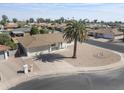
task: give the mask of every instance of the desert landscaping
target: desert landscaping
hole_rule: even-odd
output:
[[[73,51],[73,46],[70,46],[66,49],[57,51],[49,54],[41,55],[38,60],[40,60],[44,62],[48,62],[61,61],[59,62],[64,61],[74,66],[79,67],[90,67],[103,66],[113,64],[119,62],[121,58],[118,54],[115,53],[102,48],[101,48],[91,45],[84,43],[82,44],[78,43],[77,52],[77,58],[75,59],[71,58],[73,52],[72,49]]]

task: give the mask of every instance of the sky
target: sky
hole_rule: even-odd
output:
[[[24,20],[28,19],[32,17],[36,19],[37,18],[39,17],[46,18],[56,19],[62,17],[62,16],[66,18],[70,18],[74,17],[76,19],[84,19],[86,18],[90,20],[98,19],[99,21],[103,20],[104,21],[124,21],[124,3],[91,3],[60,3],[62,4],[58,3],[25,3],[0,3],[0,19],[3,14],[7,15],[10,20],[13,18],[16,18],[20,20]]]

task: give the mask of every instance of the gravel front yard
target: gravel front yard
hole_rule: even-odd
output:
[[[83,43],[85,44],[82,44],[78,43],[77,52],[77,58],[75,59],[71,58],[71,57],[73,53],[73,45],[62,51],[57,51],[53,53],[44,55],[40,58],[44,61],[51,62],[57,61],[59,62],[60,60],[65,61],[74,66],[81,67],[90,67],[103,66],[111,64],[118,62],[119,62],[119,61],[121,57],[117,54],[109,51],[105,49],[98,48],[98,47],[87,44]]]

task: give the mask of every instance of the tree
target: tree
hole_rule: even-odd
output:
[[[49,19],[45,19],[45,21],[46,23],[50,23],[52,21]]]
[[[30,34],[33,35],[41,33],[40,32],[37,27],[33,26],[31,29],[31,30]]]
[[[82,22],[89,23],[90,22],[89,19],[83,19]],[[80,20],[81,20],[81,19],[80,18]]]
[[[6,24],[5,21],[1,20],[0,24],[5,25]]]
[[[37,23],[41,23],[45,21],[43,18],[37,18]]]
[[[106,23],[102,20],[101,23],[102,24]]]
[[[5,15],[2,15],[2,20],[7,21],[8,19],[9,18]]]
[[[77,41],[83,42],[82,41],[86,40],[87,36],[87,32],[85,24],[80,21],[73,20],[71,21],[67,24],[67,27],[64,31],[64,36],[63,37],[68,41],[66,42],[70,42],[74,40],[74,47],[73,54],[72,58],[76,58],[77,45]]]
[[[8,22],[9,22],[8,17],[6,15],[2,15],[2,17],[1,24],[4,25]]]
[[[11,39],[8,35],[4,34],[0,34],[0,44],[8,46],[12,49],[16,49],[17,47],[17,46]]]
[[[61,24],[61,20],[60,19],[56,19],[55,21],[54,19],[55,23]]]
[[[98,23],[96,22],[99,20],[95,19],[93,21],[94,23]]]
[[[59,19],[60,23],[64,23],[65,21],[64,17],[62,17]]]
[[[18,20],[15,18],[12,19],[15,24]]]
[[[124,27],[120,27],[119,30],[119,31],[123,32],[123,43],[124,41]]]
[[[28,25],[29,21],[30,20],[26,20],[26,24]]]
[[[34,23],[34,19],[32,18],[30,18],[29,21],[30,23]]]

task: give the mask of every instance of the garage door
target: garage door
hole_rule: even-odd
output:
[[[107,39],[112,39],[114,37],[110,34],[104,34],[104,38]]]

